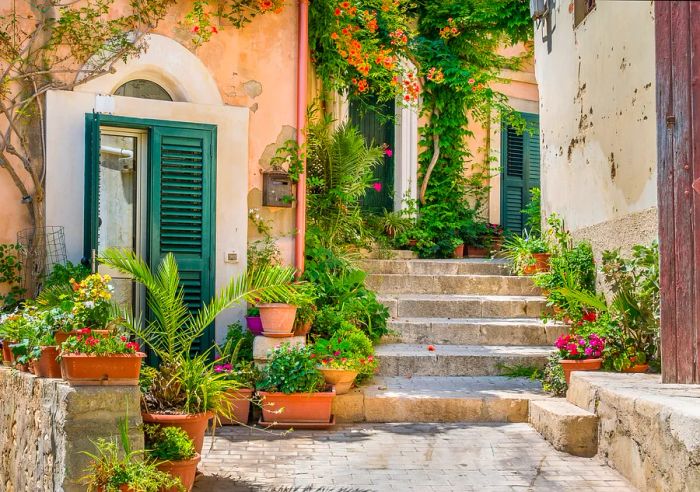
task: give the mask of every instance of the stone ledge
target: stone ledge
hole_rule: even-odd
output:
[[[568,401],[595,413],[599,419],[599,439],[598,456],[628,479],[634,486],[643,491],[700,491],[700,385],[662,385],[660,376],[640,374],[619,374],[599,372],[578,372],[572,374],[572,381],[567,396]]]
[[[529,410],[530,414],[529,419],[532,426],[556,449],[576,456],[591,457],[595,455],[597,451],[598,418],[593,414],[578,407],[568,402],[564,399],[531,401]]]
[[[77,482],[89,460],[82,451],[94,452],[93,440],[118,436],[118,420],[129,414],[132,448],[143,449],[143,434],[136,428],[141,424],[140,411],[140,392],[138,387],[72,387],[60,379],[43,379],[5,367],[0,370],[0,390],[3,398],[0,407],[0,490],[62,490],[68,492],[85,490]]]

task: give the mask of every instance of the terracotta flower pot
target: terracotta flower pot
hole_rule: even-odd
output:
[[[260,316],[264,332],[274,334],[289,334],[293,332],[297,306],[289,304],[277,303],[270,303],[266,304],[261,304],[257,306],[260,311]]]
[[[622,370],[623,373],[645,373],[649,370],[649,365],[647,364],[637,364],[635,365],[630,367]]]
[[[477,247],[471,246],[467,246],[467,256],[470,258],[486,258],[489,256],[489,252],[488,248]]]
[[[263,420],[267,423],[275,422],[282,423],[329,423],[331,419],[331,413],[332,403],[336,393],[334,389],[327,392],[285,394],[277,392],[257,392],[262,400],[262,408]]]
[[[324,376],[326,384],[334,386],[337,395],[346,394],[352,387],[357,376],[358,372],[353,370],[347,370],[319,367]]]
[[[570,383],[570,379],[572,371],[599,371],[602,365],[602,358],[597,358],[595,359],[571,360],[559,360],[564,372],[567,385]]]
[[[10,366],[14,365],[14,355],[11,350],[10,345],[18,342],[5,339],[3,342],[3,361],[5,365]]]
[[[532,255],[535,261],[535,272],[538,273],[542,272],[546,272],[550,270],[550,259],[551,255],[548,253],[533,253]]]
[[[38,377],[45,378],[61,378],[61,370],[60,365],[57,359],[59,355],[58,347],[54,346],[44,346],[40,348],[41,350],[41,354],[39,359],[33,360],[34,372]]]
[[[135,354],[122,354],[102,356],[83,354],[62,354],[60,364],[62,377],[74,386],[85,385],[104,385],[137,386],[141,367],[142,360],[146,355],[140,352]]]
[[[460,244],[454,248],[453,254],[453,258],[463,258],[464,256],[464,244]]]
[[[77,330],[74,330],[67,332],[59,330],[55,332],[54,337],[56,341],[57,346],[59,346],[67,340],[71,336],[76,336],[80,334]],[[104,337],[109,336],[111,332],[108,330],[91,330],[91,335],[95,337]]]
[[[167,461],[162,463],[157,466],[158,469],[169,474],[175,478],[179,478],[186,491],[190,491],[193,487],[196,475],[197,466],[201,458],[200,454],[196,454],[192,459],[176,461]],[[178,488],[174,487],[169,489],[165,489],[161,492],[179,492]]]
[[[162,414],[142,412],[143,423],[159,425],[161,427],[178,427],[184,430],[193,441],[196,452],[201,454],[203,446],[204,437],[209,421],[213,416],[212,412],[207,412],[195,414]]]
[[[263,328],[262,322],[260,316],[246,316],[246,327],[253,335],[257,336],[262,334]]]
[[[299,322],[295,323],[294,334],[296,336],[303,336],[307,335],[310,331],[312,326],[312,321],[307,321],[303,323]]]
[[[410,248],[416,247],[418,242],[417,239],[409,239],[407,243],[407,246]]]
[[[250,401],[253,394],[253,390],[248,388],[235,389],[228,392],[231,409],[232,418],[227,418],[219,415],[221,425],[233,425],[244,424],[248,422],[250,410]]]

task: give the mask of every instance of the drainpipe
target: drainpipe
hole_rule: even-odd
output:
[[[297,81],[297,141],[301,154],[305,140],[305,127],[308,85],[308,48],[309,44],[308,33],[308,18],[309,0],[299,0],[298,66]],[[297,278],[304,272],[305,262],[306,211],[306,160],[303,156],[302,169],[297,185],[296,223],[297,229],[295,240],[295,265]]]

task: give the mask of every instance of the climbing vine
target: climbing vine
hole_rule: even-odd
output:
[[[489,161],[472,163],[470,175],[465,174],[465,165],[472,157],[467,147],[470,120],[486,123],[495,112],[522,131],[524,124],[507,104],[507,98],[492,88],[503,69],[517,69],[522,61],[522,57],[509,57],[499,54],[499,48],[528,40],[532,31],[528,2],[524,0],[445,0],[441,1],[419,0],[411,2],[379,0],[349,0],[341,2],[316,2],[311,11],[311,40],[317,72],[325,87],[369,104],[374,100],[399,100],[406,104],[420,103],[421,113],[426,122],[420,132],[419,185],[421,253],[427,256],[447,256],[480,218],[488,191]],[[356,41],[352,60],[344,44],[336,42],[346,32]],[[388,69],[382,62],[388,57],[394,62]],[[401,43],[395,43],[398,29],[401,33]],[[355,12],[353,17],[344,12]]]

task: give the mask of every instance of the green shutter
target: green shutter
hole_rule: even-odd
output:
[[[540,186],[540,160],[539,119],[538,115],[521,113],[528,125],[528,129],[520,135],[515,129],[504,123],[502,129],[502,142],[501,151],[502,159],[501,192],[501,223],[510,232],[521,233],[524,227],[524,218],[522,211],[531,199],[530,189]]]
[[[178,263],[186,301],[192,310],[196,310],[214,295],[214,256],[215,233],[214,229],[215,165],[214,153],[215,135],[211,130],[171,127],[153,127],[151,140],[151,161],[149,185],[149,258],[151,265],[155,267],[166,253],[173,253]],[[213,325],[193,346],[193,350],[204,350],[210,347],[214,340]]]
[[[99,214],[100,134],[100,114],[96,113],[90,113],[85,115],[85,137],[86,141],[85,158],[86,165],[85,180],[85,188],[84,205],[85,209],[84,218],[84,261],[89,262],[91,258],[93,249],[97,249],[98,240]]]

